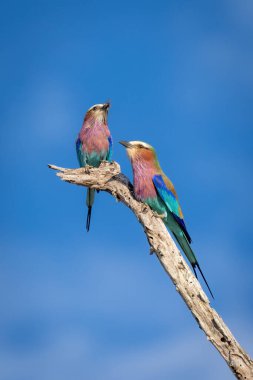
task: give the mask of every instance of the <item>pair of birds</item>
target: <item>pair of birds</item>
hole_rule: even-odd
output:
[[[171,231],[190,262],[197,278],[196,267],[199,270],[213,298],[212,292],[204,276],[194,253],[190,245],[191,238],[186,228],[182,211],[179,203],[177,194],[172,183],[163,172],[158,161],[156,153],[152,146],[142,141],[121,141],[120,143],[124,146],[130,159],[133,171],[134,193],[137,199],[149,205],[151,209],[161,216],[165,224]],[[112,140],[107,122],[110,103],[93,105],[87,112],[84,118],[83,124],[76,141],[76,148],[78,160],[81,167],[89,166],[98,167],[102,161],[111,161],[112,157]],[[86,224],[87,231],[89,232],[91,216],[91,212],[94,201],[95,193],[94,189],[88,188],[87,193],[86,202],[88,209]]]

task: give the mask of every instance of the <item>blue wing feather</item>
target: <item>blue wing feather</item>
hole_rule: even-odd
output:
[[[112,137],[110,136],[108,137],[109,147],[108,152],[106,160],[110,162],[112,159],[112,145],[113,147]]]
[[[190,244],[191,242],[191,238],[186,228],[184,221],[180,216],[179,212],[180,208],[178,200],[174,194],[168,188],[165,183],[161,175],[156,175],[154,176],[153,177],[153,182],[156,189],[160,197],[161,197],[165,204],[168,209],[172,214],[177,223],[179,224],[183,231]]]

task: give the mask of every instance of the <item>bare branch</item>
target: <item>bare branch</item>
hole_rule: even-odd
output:
[[[116,198],[129,207],[134,213],[143,227],[150,246],[150,251],[155,253],[166,272],[170,277],[176,288],[193,315],[199,326],[206,335],[207,339],[214,345],[238,379],[253,380],[253,361],[238,343],[230,331],[216,311],[210,305],[209,300],[195,277],[192,273],[179,251],[161,219],[147,206],[134,198],[132,186],[127,177],[120,173],[120,166],[116,162],[110,163],[103,162],[99,168],[93,168],[67,169],[49,165],[49,168],[59,171],[56,174],[63,180],[77,185],[86,186],[109,192]]]

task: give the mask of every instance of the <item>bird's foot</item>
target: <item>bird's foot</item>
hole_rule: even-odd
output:
[[[144,214],[148,212],[148,208],[147,205],[143,204],[141,210],[142,213]]]
[[[91,166],[87,165],[84,167],[85,173],[86,174],[90,174],[90,167]]]
[[[163,219],[167,217],[167,213],[165,211],[163,214],[159,214],[155,211],[153,211],[154,215],[159,218]]]

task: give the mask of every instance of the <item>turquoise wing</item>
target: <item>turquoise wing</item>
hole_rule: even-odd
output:
[[[83,150],[82,148],[82,144],[80,138],[78,137],[76,141],[76,150],[77,156],[79,163],[80,167],[82,167],[86,166],[87,163],[87,159],[86,154]]]
[[[189,243],[191,243],[191,238],[187,230],[183,219],[181,216],[182,214],[180,206],[177,197],[173,193],[166,185],[163,179],[162,175],[155,175],[152,179],[158,194],[161,198],[165,204],[167,208],[172,214],[174,218],[180,226],[182,229]]]

